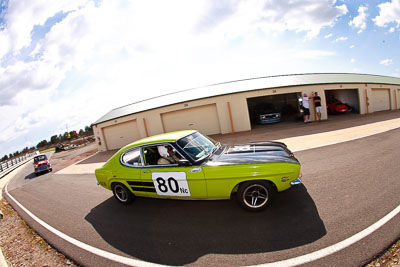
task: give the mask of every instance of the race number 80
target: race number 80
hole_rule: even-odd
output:
[[[156,180],[158,184],[158,188],[161,192],[165,193],[169,190],[174,193],[178,193],[179,191],[179,185],[177,181],[173,177],[169,177],[167,180],[167,182],[163,179],[165,178],[158,177]]]
[[[159,172],[160,173],[152,173],[152,178],[156,191],[158,195],[173,196],[190,196],[190,192],[186,177],[186,172],[167,172],[163,173]]]

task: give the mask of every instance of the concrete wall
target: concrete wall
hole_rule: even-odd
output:
[[[400,108],[400,90],[399,86],[368,84],[328,84],[305,86],[299,86],[265,89],[244,92],[190,101],[159,108],[130,115],[110,121],[104,122],[97,125],[93,126],[94,133],[99,144],[99,151],[105,151],[108,149],[104,141],[104,135],[103,128],[129,121],[136,120],[140,138],[157,134],[164,133],[164,128],[161,114],[188,109],[195,110],[191,108],[212,105],[216,106],[219,125],[218,131],[223,134],[251,130],[251,126],[247,102],[247,98],[271,95],[291,93],[298,93],[311,95],[316,91],[321,98],[322,110],[322,119],[325,120],[328,116],[326,107],[325,90],[337,90],[340,94],[340,90],[353,89],[357,90],[359,109],[360,114],[371,113],[375,111],[372,98],[373,94],[372,89],[388,89],[390,93],[390,105],[391,109]],[[315,119],[313,104],[310,108],[311,116],[311,120]],[[357,101],[349,99],[348,104]],[[345,91],[343,91],[343,96],[347,97]]]

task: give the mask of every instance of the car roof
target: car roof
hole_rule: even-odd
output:
[[[38,154],[40,155],[35,155],[34,158],[42,156],[44,156],[48,157],[44,154]]]
[[[184,137],[194,133],[198,131],[195,130],[186,130],[182,131],[178,131],[166,133],[161,134],[148,137],[141,139],[129,144],[122,148],[122,150],[138,146],[155,143],[171,142],[175,142],[180,139]]]

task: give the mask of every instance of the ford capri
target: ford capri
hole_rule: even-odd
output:
[[[111,157],[102,167],[95,170],[97,184],[112,191],[116,199],[123,204],[129,204],[137,197],[173,198],[178,199],[229,199],[234,195],[241,207],[249,211],[259,211],[265,209],[273,199],[275,193],[287,190],[292,186],[301,183],[300,163],[284,143],[276,142],[259,142],[242,144],[230,146],[221,144],[195,130],[187,130],[162,134],[138,140],[122,148]]]

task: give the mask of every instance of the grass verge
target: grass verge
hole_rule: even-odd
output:
[[[39,152],[40,154],[52,151],[55,151],[55,148],[50,148]]]
[[[42,238],[30,227],[26,223],[8,203],[4,198],[0,202],[0,207],[4,215],[4,218],[0,220],[0,246],[4,256],[9,266],[58,266],[62,267],[67,266],[77,266],[73,261],[65,257],[65,256],[50,245]]]

